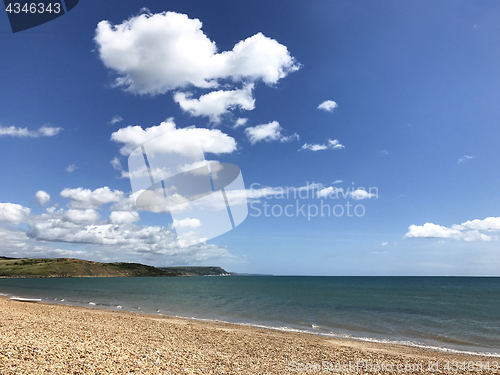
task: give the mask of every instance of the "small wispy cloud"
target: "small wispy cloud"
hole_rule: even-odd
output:
[[[120,116],[117,115],[113,116],[111,120],[109,122],[110,125],[113,125],[122,121],[123,121],[123,118]]]
[[[249,127],[244,130],[249,140],[252,145],[258,142],[263,141],[269,142],[274,141],[285,142],[289,142],[295,139],[299,140],[299,135],[295,133],[293,135],[287,136],[282,133],[283,129],[277,121],[272,121],[271,123],[259,125],[254,127]]]
[[[246,118],[238,118],[233,126],[233,129],[236,129],[240,127],[245,126],[248,121],[248,119]]]
[[[458,159],[457,163],[461,163],[472,159],[474,158],[474,156],[464,155],[464,156]]]
[[[27,138],[49,137],[54,136],[61,132],[64,129],[60,127],[52,127],[44,125],[38,129],[33,131],[26,128],[14,127],[16,126],[4,127],[0,126],[0,136],[7,136]]]
[[[323,110],[328,112],[332,112],[334,109],[338,107],[338,105],[335,101],[329,100],[327,100],[318,105],[317,109]]]
[[[388,242],[383,242],[382,241],[381,246],[387,246],[388,244]]]
[[[337,140],[334,140],[328,139],[326,144],[311,144],[305,143],[298,151],[304,150],[317,151],[325,150],[330,149],[343,149],[346,147]]]
[[[70,164],[72,165],[68,165],[68,168],[67,166],[66,171],[70,173],[76,170],[77,168],[75,164]]]
[[[120,178],[130,178],[130,176],[129,172],[125,171],[122,166],[120,161],[119,158],[115,157],[110,162],[113,168],[114,169],[120,172],[121,174]]]

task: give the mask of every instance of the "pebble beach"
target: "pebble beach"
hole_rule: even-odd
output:
[[[127,312],[39,303],[20,302],[0,297],[0,374],[247,374],[294,374],[298,373],[339,374],[373,374],[377,373],[412,374],[498,374],[494,364],[500,362],[500,358],[437,352],[413,347],[335,339],[310,334],[279,331],[224,323],[199,321]]]

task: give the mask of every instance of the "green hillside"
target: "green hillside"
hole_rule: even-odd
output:
[[[55,259],[4,259],[0,260],[0,277],[102,277],[127,277],[150,276],[176,276],[176,273],[166,271],[150,266],[134,263],[101,263],[75,259],[61,258]]]
[[[229,273],[220,267],[167,267],[159,268],[136,263],[104,263],[75,259],[66,258],[44,259],[21,259],[2,257],[0,255],[0,278],[32,278],[71,277],[160,277],[187,276],[214,276],[229,275]]]

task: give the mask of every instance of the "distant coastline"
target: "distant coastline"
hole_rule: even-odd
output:
[[[180,267],[155,267],[137,263],[127,263],[121,262],[109,263],[105,263],[69,258],[18,258],[0,257],[0,278],[64,278],[99,277],[168,277],[191,276],[229,276],[232,274],[219,267],[192,266]]]

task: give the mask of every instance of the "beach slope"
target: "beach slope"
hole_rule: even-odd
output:
[[[172,374],[266,374],[326,373],[349,374],[401,373],[412,374],[472,374],[471,370],[445,370],[446,363],[475,361],[490,362],[490,367],[497,358],[439,353],[411,347],[340,340],[307,334],[277,331],[229,324],[186,320],[161,316],[38,303],[16,302],[2,296],[0,300],[0,374],[7,374]],[[397,366],[414,366],[412,370],[397,371]],[[500,373],[491,369],[474,373],[488,374]],[[386,367],[376,371],[376,365]],[[431,366],[439,365],[437,372]],[[387,369],[390,364],[394,371]]]

